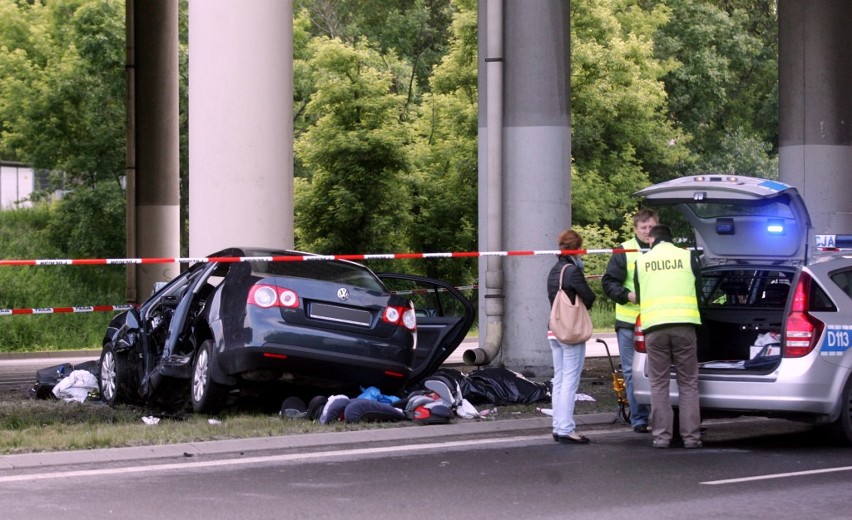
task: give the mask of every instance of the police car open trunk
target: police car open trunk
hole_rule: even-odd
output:
[[[810,219],[803,201],[795,188],[776,181],[729,175],[714,174],[680,178],[652,186],[636,193],[646,204],[660,209],[661,223],[672,226],[680,245],[691,248],[700,259],[701,277],[698,298],[702,324],[698,329],[699,359],[703,372],[764,372],[772,370],[782,356],[795,355],[813,336],[815,326],[807,313],[807,280],[801,280],[797,268],[806,263],[813,238]],[[677,212],[665,212],[668,207],[676,208]],[[800,296],[797,309],[795,296]]]
[[[702,325],[698,328],[699,348],[699,362],[705,364],[706,368],[745,368],[745,361],[760,358],[767,362],[769,357],[779,355],[781,335],[785,319],[784,309],[790,290],[792,273],[772,268],[753,268],[749,269],[715,269],[702,273],[702,293],[699,297]]]

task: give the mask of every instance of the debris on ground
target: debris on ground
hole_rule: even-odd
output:
[[[61,380],[52,390],[53,395],[57,398],[69,402],[76,402],[83,403],[92,392],[97,392],[98,388],[98,383],[97,379],[93,374],[86,370],[73,370],[69,375]]]

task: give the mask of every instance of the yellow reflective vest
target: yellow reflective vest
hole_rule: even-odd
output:
[[[621,246],[622,249],[633,249],[638,250],[635,252],[626,252],[626,277],[622,285],[629,291],[634,291],[634,281],[635,263],[640,254],[638,251],[640,246],[634,235],[631,240],[624,242]],[[616,320],[628,323],[635,323],[637,317],[640,311],[639,304],[628,302],[624,304],[616,304],[615,309]]]
[[[679,248],[668,242],[662,242],[638,258],[636,266],[640,290],[640,307],[642,327],[646,330],[652,327],[668,324],[701,324],[695,288],[696,279],[692,269],[690,252]]]

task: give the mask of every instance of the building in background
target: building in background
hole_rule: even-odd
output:
[[[37,170],[27,165],[11,161],[0,161],[0,210],[6,210],[22,208],[28,208],[33,206],[33,193],[40,194],[40,200],[59,200],[67,193],[64,174],[60,176],[58,189],[55,177],[51,183],[51,172],[44,170]],[[45,194],[50,189],[50,195]]]
[[[33,168],[19,163],[11,162],[0,162],[0,209],[4,210],[22,207],[30,207],[32,204],[29,199],[35,188],[35,173]]]

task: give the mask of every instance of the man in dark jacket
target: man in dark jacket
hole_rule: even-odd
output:
[[[616,303],[616,319],[615,326],[621,364],[624,374],[625,388],[630,410],[631,425],[636,433],[649,433],[648,421],[649,413],[648,406],[638,404],[634,397],[632,372],[634,353],[634,327],[639,311],[633,286],[635,261],[641,253],[637,250],[650,248],[648,243],[650,230],[658,224],[658,215],[653,209],[642,209],[633,216],[634,237],[620,245],[621,249],[632,250],[632,252],[621,252],[613,254],[602,279],[603,292]]]

